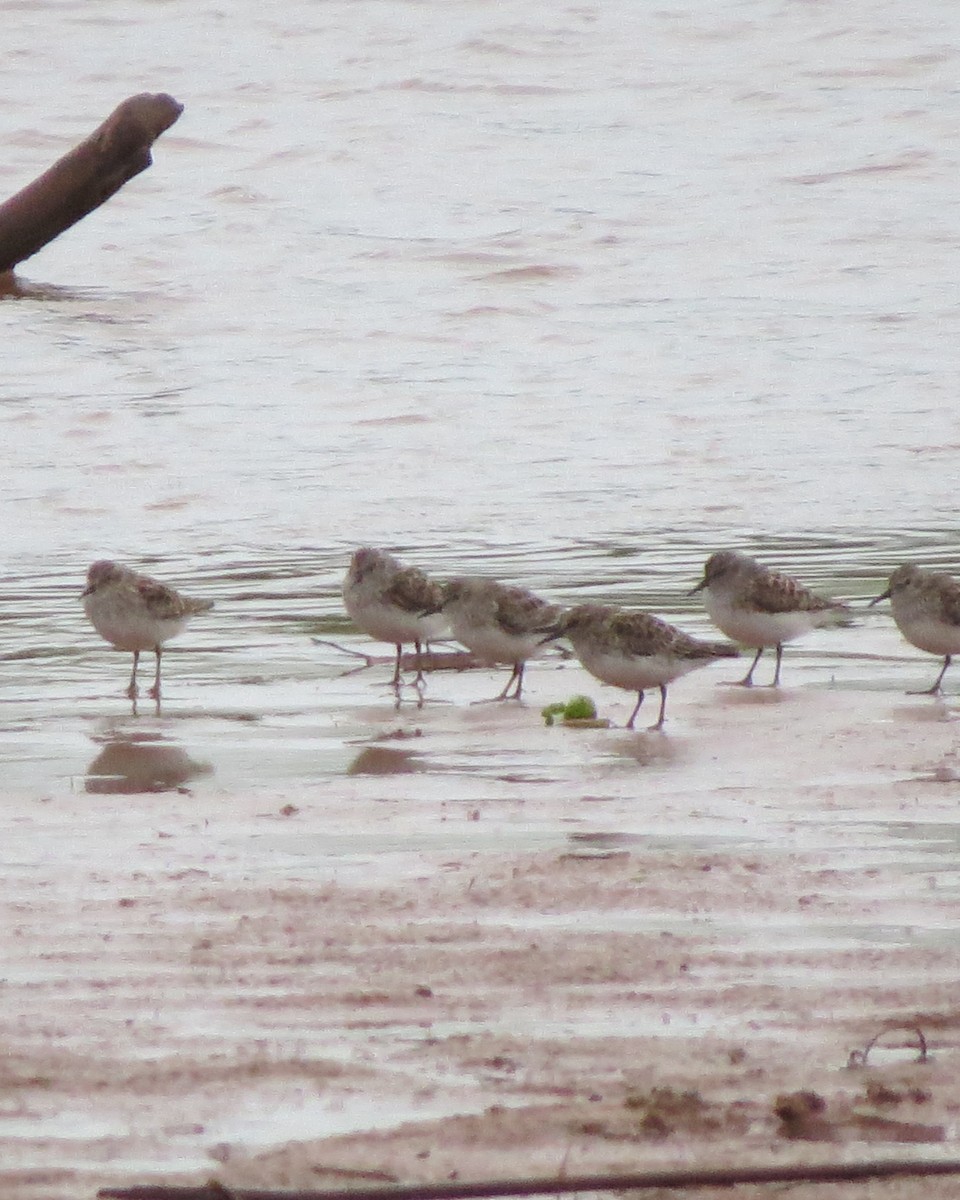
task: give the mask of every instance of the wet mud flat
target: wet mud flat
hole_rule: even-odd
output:
[[[105,1184],[218,1179],[231,1186],[296,1187],[698,1165],[955,1155],[960,1092],[957,1082],[958,728],[952,704],[865,690],[813,686],[776,692],[713,687],[678,699],[672,733],[546,728],[500,706],[435,705],[386,713],[356,752],[416,748],[423,769],[394,771],[388,756],[341,778],[219,789],[205,775],[158,793],[59,791],[3,804],[5,961],[0,996],[0,1183],[7,1198],[86,1196]],[[565,776],[494,774],[455,789],[443,764],[499,735],[516,749],[567,763]],[[913,1033],[891,1029],[861,1068],[847,1063],[882,1027],[909,1024],[924,1030],[932,1060],[918,1065]],[[817,1187],[815,1195],[920,1195],[921,1181]]]

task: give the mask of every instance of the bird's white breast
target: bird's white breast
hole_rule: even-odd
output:
[[[709,617],[726,636],[742,645],[755,648],[770,647],[792,640],[809,632],[819,623],[816,613],[802,610],[783,613],[768,613],[759,611],[743,603],[739,603],[735,597],[715,593],[715,589],[708,588],[705,593],[704,604]]]
[[[187,618],[164,619],[153,616],[145,604],[131,602],[131,597],[107,592],[103,594],[95,593],[84,598],[84,609],[95,629],[105,640],[119,649],[130,652],[150,650],[179,634],[187,623]]]

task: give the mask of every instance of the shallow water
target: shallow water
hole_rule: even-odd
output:
[[[71,578],[97,553],[154,563],[181,579],[228,588],[247,572],[275,584],[303,581],[306,613],[317,615],[350,547],[361,541],[401,547],[436,569],[481,566],[548,586],[605,579],[605,554],[635,551],[640,575],[673,572],[714,544],[735,541],[800,559],[824,549],[835,562],[830,574],[888,568],[897,551],[943,553],[954,528],[952,465],[957,451],[949,347],[954,342],[952,108],[958,18],[931,4],[906,15],[877,0],[843,13],[758,0],[719,16],[692,4],[651,12],[621,3],[595,10],[515,5],[286,4],[281,15],[237,5],[226,36],[218,10],[176,3],[105,9],[70,3],[4,6],[9,68],[0,95],[7,150],[0,178],[8,192],[29,179],[131,91],[168,89],[187,106],[183,118],[157,143],[154,167],[22,269],[39,293],[0,305],[3,439],[13,451],[0,491],[7,517],[6,559],[14,579]],[[57,50],[42,36],[53,13],[66,36]],[[70,83],[52,96],[44,82],[53,72]]]

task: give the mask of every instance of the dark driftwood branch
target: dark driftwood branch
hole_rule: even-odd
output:
[[[98,1195],[105,1200],[287,1200],[463,1200],[467,1198],[547,1195],[551,1194],[635,1189],[724,1187],[750,1183],[831,1182],[903,1176],[926,1176],[960,1174],[960,1161],[888,1161],[765,1167],[724,1168],[683,1171],[666,1170],[631,1174],[574,1176],[549,1179],[522,1179],[469,1183],[459,1182],[329,1190],[283,1191],[224,1187],[218,1182],[192,1187],[153,1185],[101,1189]]]
[[[0,205],[0,278],[105,201],[152,162],[150,149],[154,141],[179,118],[183,107],[170,95],[142,93],[124,100],[97,130],[16,195]]]

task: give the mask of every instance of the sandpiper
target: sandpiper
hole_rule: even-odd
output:
[[[772,686],[779,686],[783,643],[801,636],[822,625],[837,623],[850,610],[845,604],[816,595],[796,578],[770,569],[744,553],[727,550],[712,554],[706,561],[703,578],[689,594],[705,591],[704,603],[709,616],[722,632],[739,644],[758,651],[740,685],[750,687],[753,683],[753,674],[765,648],[774,647],[776,651],[776,665]]]
[[[942,682],[954,654],[960,653],[960,581],[945,573],[926,570],[911,563],[896,568],[890,576],[886,590],[870,602],[871,606],[889,597],[895,623],[905,639],[919,649],[944,658],[943,666],[932,687],[912,694],[940,695]]]
[[[447,621],[438,611],[442,600],[440,585],[416,567],[404,567],[396,557],[381,549],[362,547],[353,553],[343,586],[343,597],[347,612],[357,626],[375,640],[387,642],[396,646],[396,658],[392,686],[400,688],[402,645],[412,643],[416,651],[417,669],[416,684],[423,683],[421,655],[423,645],[447,634]],[[434,615],[424,615],[431,609]]]
[[[213,601],[188,598],[154,578],[136,572],[111,560],[98,560],[91,565],[87,574],[87,585],[81,594],[86,614],[100,636],[116,648],[133,654],[133,668],[126,694],[133,699],[137,697],[137,670],[141,651],[153,650],[156,657],[155,680],[148,694],[159,701],[161,686],[161,660],[163,644],[180,633],[192,616],[213,608]]]
[[[583,604],[575,607],[562,616],[546,640],[564,635],[570,640],[583,667],[602,682],[639,693],[637,703],[625,727],[631,730],[643,701],[645,689],[658,686],[661,697],[659,716],[653,730],[663,729],[668,684],[686,673],[708,665],[719,658],[737,657],[740,650],[733,644],[700,641],[649,613],[597,604]]]
[[[525,661],[542,651],[544,635],[560,619],[561,609],[524,588],[477,577],[455,577],[443,585],[440,609],[449,620],[453,636],[482,661],[512,664],[512,673],[496,700],[521,699]]]

